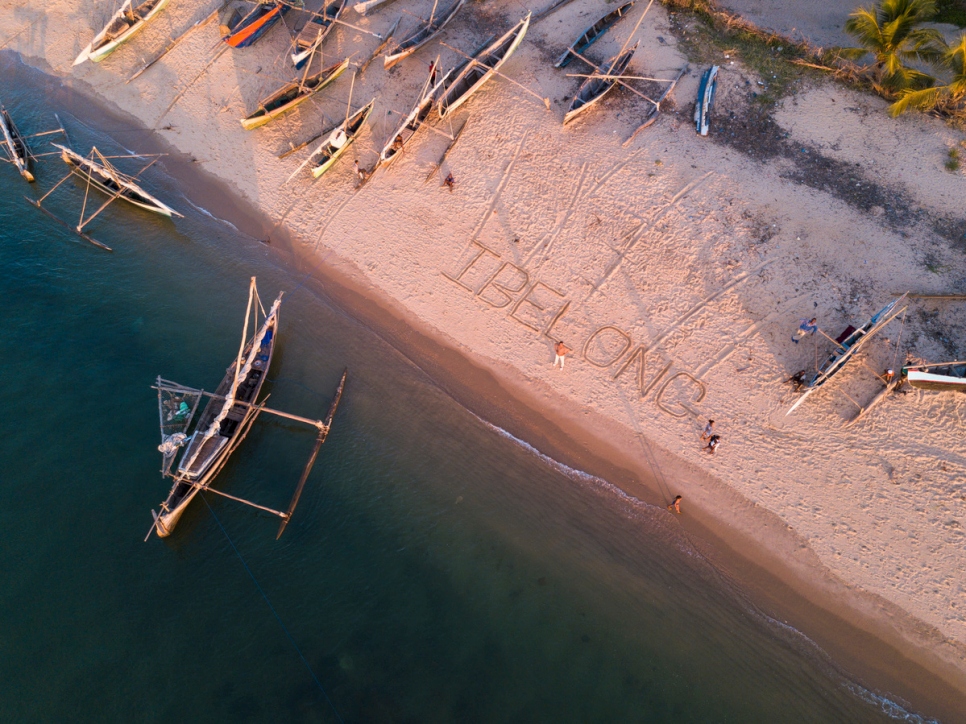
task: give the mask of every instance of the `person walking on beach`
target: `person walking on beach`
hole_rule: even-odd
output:
[[[560,369],[563,371],[566,354],[572,351],[570,348],[565,345],[563,341],[558,341],[554,347],[555,355],[555,359],[552,366],[556,366],[559,362]]]
[[[455,184],[455,179],[451,171],[444,180],[444,185],[448,187],[451,193],[453,191]]]
[[[701,440],[704,441],[708,440],[712,436],[714,424],[714,419],[709,419],[707,424],[704,429],[701,435]]]
[[[706,448],[709,452],[709,454],[714,454],[718,445],[720,440],[720,436],[714,433],[709,439],[708,444]]]
[[[358,176],[360,182],[366,182],[366,171],[360,167],[358,158],[354,162],[354,168],[355,172]]]
[[[807,335],[813,335],[818,329],[817,322],[817,318],[812,318],[811,320],[801,319],[799,328],[791,338],[794,343],[798,344],[801,338]]]
[[[682,495],[677,495],[671,504],[667,505],[667,509],[677,514],[681,514],[680,503],[682,499]]]

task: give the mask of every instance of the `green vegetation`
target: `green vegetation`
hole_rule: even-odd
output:
[[[868,8],[861,8],[852,13],[843,29],[856,39],[861,47],[846,50],[842,56],[857,59],[870,52],[874,59],[871,70],[874,83],[883,95],[894,97],[900,92],[921,90],[936,83],[933,77],[906,65],[909,61],[932,62],[942,55],[944,43],[942,35],[936,30],[918,27],[936,16],[935,0],[882,0],[881,4]]]
[[[913,107],[921,110],[942,109],[952,109],[963,104],[966,99],[966,34],[963,34],[957,44],[946,48],[942,55],[935,61],[937,67],[947,71],[950,77],[950,83],[916,90],[912,89],[900,92],[898,101],[890,106],[889,111],[894,117]]]
[[[954,147],[949,149],[948,153],[948,157],[944,165],[947,170],[951,172],[954,172],[958,170],[960,166],[960,158],[958,149]]]
[[[852,13],[845,25],[845,31],[854,37],[862,47],[842,50],[843,57],[857,60],[870,52],[873,56],[873,64],[864,69],[878,93],[895,102],[888,108],[891,115],[896,116],[911,109],[939,112],[948,116],[962,118],[966,113],[966,33],[950,47],[937,30],[921,27],[924,23],[937,20],[938,6],[936,0],[883,0],[872,8],[861,8]],[[930,63],[947,83],[906,64],[911,62]],[[963,6],[966,0],[955,0],[955,7]],[[950,0],[943,7],[948,10]]]
[[[966,0],[937,0],[937,13],[935,18],[935,22],[952,24],[962,28],[966,28]]]

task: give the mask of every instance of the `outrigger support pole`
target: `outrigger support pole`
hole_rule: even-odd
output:
[[[276,538],[278,540],[285,530],[298,503],[308,477],[315,462],[320,449],[326,439],[343,392],[347,376],[347,368],[343,374],[324,423],[321,427],[311,454],[301,476],[292,499],[280,525]]]

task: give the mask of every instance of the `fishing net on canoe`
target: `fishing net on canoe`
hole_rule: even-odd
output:
[[[201,392],[167,385],[160,380],[157,386],[158,390],[161,443],[158,448],[163,456],[162,474],[168,474],[179,449],[184,445],[188,438],[187,432],[202,396]]]

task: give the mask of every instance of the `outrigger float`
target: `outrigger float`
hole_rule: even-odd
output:
[[[163,538],[171,534],[190,503],[200,492],[210,492],[274,515],[282,519],[276,538],[281,536],[290,521],[321,447],[328,435],[345,386],[348,370],[344,371],[325,420],[316,420],[268,408],[266,404],[267,396],[258,400],[271,365],[277,341],[281,292],[266,314],[257,291],[256,278],[252,276],[240,349],[214,393],[181,385],[158,377],[154,388],[158,391],[162,462],[162,475],[174,480],[170,491],[159,512],[152,511],[154,521],[144,541],[154,533]],[[214,481],[262,412],[315,427],[317,433],[316,440],[286,512],[276,510],[212,488]],[[187,434],[203,397],[209,398],[192,433]],[[257,328],[252,337],[247,338],[250,318]],[[258,324],[259,310],[264,320]]]

